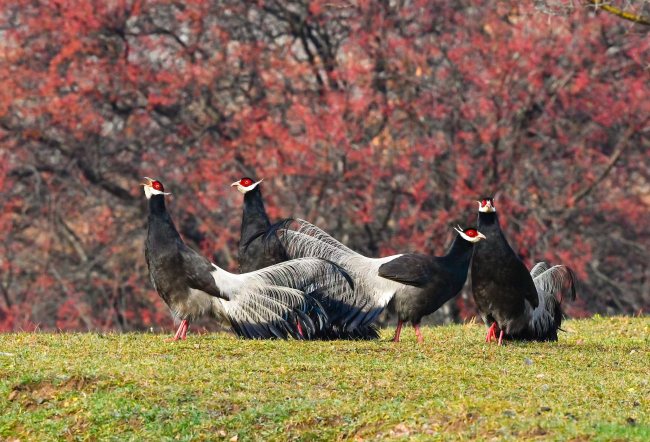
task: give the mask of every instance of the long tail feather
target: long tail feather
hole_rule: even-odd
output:
[[[563,265],[556,265],[549,268],[547,264],[547,268],[540,272],[535,276],[530,272],[538,292],[542,291],[553,295],[561,302],[565,299],[564,294],[568,286],[569,292],[568,300],[575,301],[576,293],[576,285],[577,279],[574,272],[568,267]],[[542,263],[538,263],[533,270],[538,267]]]
[[[546,262],[540,262],[535,265],[531,271],[531,275],[538,293],[539,304],[532,312],[528,329],[523,331],[514,338],[537,340],[557,340],[557,332],[560,328],[564,316],[562,306],[563,302],[567,299],[573,301],[576,296],[576,285],[577,279],[574,273],[569,267],[562,265],[557,265],[550,267]]]
[[[342,297],[341,293],[352,292],[351,279],[341,267],[334,263],[317,258],[307,258],[283,262],[254,272],[236,275],[215,266],[212,275],[216,285],[224,299],[214,301],[213,305],[220,305],[238,335],[249,338],[273,338],[279,334],[284,338],[291,337],[302,339],[316,336],[330,326],[326,311],[318,302],[319,298],[336,299]]]
[[[243,248],[247,248],[254,241],[259,238],[261,238],[264,252],[267,253],[275,249],[279,246],[283,246],[278,236],[278,230],[285,229],[295,220],[291,218],[287,218],[279,221],[269,227],[258,230],[249,237],[246,242],[241,245]]]
[[[400,284],[378,276],[378,269],[380,265],[395,257],[390,257],[378,259],[368,258],[352,250],[335,239],[319,228],[303,220],[298,219],[294,221],[298,225],[296,230],[286,229],[290,221],[285,221],[284,228],[277,229],[277,234],[291,258],[318,257],[334,263],[345,269],[354,281],[354,290],[342,290],[335,291],[334,296],[320,300],[330,316],[332,324],[342,330],[349,332],[357,328],[367,327],[383,309],[401,286]]]
[[[533,268],[531,269],[530,274],[533,279],[545,271],[550,267],[547,263],[542,261],[535,264]]]
[[[308,251],[311,252],[311,256],[318,256],[338,263],[337,256],[362,256],[341,243],[318,227],[304,220],[300,219],[291,220],[289,219],[277,224],[281,225],[284,224],[285,228],[278,226],[280,237],[283,232],[295,232],[301,234],[300,239],[295,238],[287,244],[292,246],[293,252],[299,255]],[[289,231],[288,226],[292,222],[298,223],[298,229]],[[319,246],[326,246],[318,254]],[[332,253],[331,257],[325,256]]]

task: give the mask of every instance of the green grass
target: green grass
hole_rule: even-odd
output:
[[[485,328],[477,324],[424,328],[425,344],[417,345],[412,329],[405,330],[401,344],[386,342],[393,330],[384,330],[381,342],[346,342],[242,341],[225,334],[191,335],[182,343],[166,343],[163,336],[152,334],[67,334],[25,333],[0,335],[0,440],[336,440],[532,440],[650,440],[649,404],[650,392],[650,318],[599,318],[567,322],[559,343],[513,343],[503,347],[483,343]]]

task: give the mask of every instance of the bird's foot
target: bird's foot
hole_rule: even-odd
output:
[[[497,339],[496,332],[498,329],[497,323],[495,321],[489,328],[486,335],[485,342],[488,343],[492,341],[494,338],[495,342]]]
[[[504,331],[502,330],[501,329],[498,340],[498,345],[501,346],[503,345],[503,341]]]
[[[402,325],[403,325],[403,321],[398,321],[397,328],[396,326],[395,334],[393,340],[393,342],[400,342],[400,336]]]
[[[423,336],[420,329],[419,324],[414,324],[415,333],[417,337],[417,342],[419,343],[423,343],[424,341]]]
[[[189,321],[184,319],[185,320],[182,320],[176,333],[173,338],[169,338],[164,341],[168,342],[172,342],[180,340],[184,340],[186,339],[186,335],[189,325]]]

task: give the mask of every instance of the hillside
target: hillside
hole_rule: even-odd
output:
[[[451,440],[496,439],[650,440],[649,318],[599,318],[568,321],[558,343],[510,344],[501,348],[483,343],[485,328],[477,324],[424,328],[425,345],[417,345],[411,328],[405,331],[401,344],[386,342],[393,330],[384,330],[382,342],[315,342],[243,341],[224,334],[193,335],[181,343],[164,343],[165,336],[150,334],[66,334],[24,333],[0,335],[0,440],[79,440],[84,439],[153,440],[322,440],[429,439]]]

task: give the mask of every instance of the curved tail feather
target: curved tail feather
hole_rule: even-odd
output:
[[[400,285],[392,281],[378,276],[378,268],[382,264],[395,258],[391,257],[376,259],[366,257],[350,249],[313,224],[303,220],[291,220],[299,225],[296,230],[288,230],[289,221],[284,221],[284,228],[278,228],[277,233],[291,258],[317,257],[335,263],[344,269],[354,280],[353,290],[339,290],[327,299],[320,299],[328,313],[333,326],[346,332],[352,332],[359,328],[363,329],[371,324],[386,306]]]
[[[315,258],[308,258],[283,262],[257,271],[241,274],[232,274],[214,265],[211,274],[216,286],[222,297],[213,299],[217,309],[222,311],[238,335],[247,338],[283,338],[308,339],[316,337],[329,327],[330,322],[326,311],[319,302],[320,298],[340,297],[339,292],[351,291],[350,277],[336,264]]]
[[[528,328],[513,337],[526,340],[553,341],[557,340],[557,330],[561,330],[563,315],[562,303],[566,300],[574,301],[576,297],[576,285],[577,279],[574,272],[568,266],[560,265],[549,266],[546,262],[540,262],[535,265],[530,273],[538,293],[539,305],[532,311]]]
[[[555,265],[549,268],[547,263],[541,262],[536,265],[531,272],[531,275],[538,292],[543,292],[551,294],[559,300],[560,304],[565,298],[565,294],[567,286],[569,290],[568,300],[573,301],[576,297],[576,283],[577,279],[575,274],[569,267],[562,265]],[[538,269],[538,271],[534,276],[532,272]],[[546,268],[539,265],[544,264]]]

